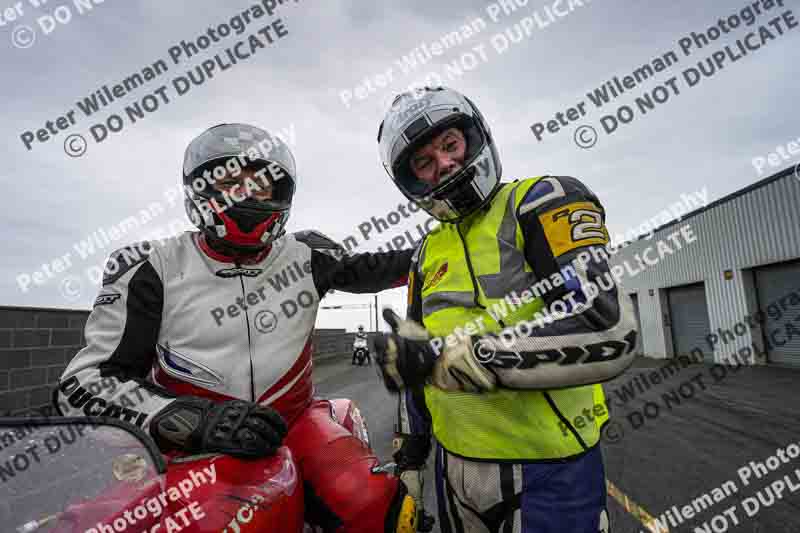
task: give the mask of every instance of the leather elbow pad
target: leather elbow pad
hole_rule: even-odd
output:
[[[527,389],[553,389],[573,387],[600,383],[614,379],[630,367],[636,356],[634,352],[637,334],[636,330],[631,330],[624,340],[608,340],[585,346],[564,347],[548,349],[533,353],[526,353],[524,358],[512,365],[494,366],[494,370],[502,385],[510,388]]]

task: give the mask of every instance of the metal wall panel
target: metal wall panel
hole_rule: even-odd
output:
[[[800,181],[791,172],[782,177],[657,231],[651,239],[634,241],[610,257],[610,264],[624,268],[621,281],[626,293],[638,293],[644,351],[648,356],[665,357],[669,355],[658,290],[704,281],[711,331],[729,330],[755,311],[749,308],[742,271],[762,265],[800,259]],[[749,331],[727,343],[713,346],[716,361],[728,361],[731,354],[753,345],[753,340]],[[643,255],[649,248],[648,257],[659,257],[658,246],[668,246],[672,253],[665,253],[654,266],[644,265]],[[694,236],[694,242],[686,243],[681,232],[682,227],[685,234]],[[733,270],[733,279],[724,280],[724,270]],[[656,291],[652,297],[649,293],[649,288]],[[681,242],[680,250],[674,241]]]
[[[764,332],[769,362],[800,366],[800,262],[790,262],[762,267],[755,270],[759,308],[765,313]]]

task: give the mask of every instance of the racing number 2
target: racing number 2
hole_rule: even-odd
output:
[[[555,257],[559,256],[571,250],[585,246],[597,244],[606,244],[608,239],[607,231],[603,221],[602,211],[592,202],[585,201],[571,203],[552,210],[539,216],[547,240]]]
[[[579,209],[569,213],[569,221],[571,225],[571,236],[573,241],[595,238],[604,238],[605,234],[603,231],[603,223],[601,215],[599,212],[586,209]]]

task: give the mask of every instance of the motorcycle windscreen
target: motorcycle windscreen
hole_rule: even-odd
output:
[[[114,521],[123,515],[132,502],[138,502],[150,492],[158,492],[163,482],[163,460],[154,456],[153,452],[140,437],[120,424],[102,426],[84,419],[56,419],[46,420],[0,419],[0,529],[19,533],[101,530],[102,525],[114,526]],[[143,516],[139,526],[145,526],[147,519]]]

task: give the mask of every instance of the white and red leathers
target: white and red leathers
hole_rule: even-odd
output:
[[[334,486],[312,486],[314,478],[337,478],[332,471],[321,476],[312,465],[330,463],[325,443],[337,434],[335,420],[320,413],[320,402],[313,399],[312,366],[312,336],[320,299],[331,289],[360,293],[371,293],[405,284],[412,251],[346,255],[341,247],[320,233],[311,231],[284,235],[248,264],[238,264],[211,249],[199,232],[186,232],[161,242],[144,243],[117,251],[109,259],[103,284],[85,328],[86,346],[73,358],[62,376],[55,398],[59,410],[66,416],[110,416],[124,419],[147,430],[152,417],[179,395],[194,395],[219,400],[239,399],[271,406],[283,416],[291,430],[285,442],[292,450],[292,441],[304,443],[296,455],[306,480],[347,531],[373,530],[348,527],[351,517],[363,509],[346,510],[331,497]],[[397,480],[375,475],[373,497],[383,498],[374,511],[376,528],[397,493]],[[362,462],[354,461],[365,477],[377,461],[369,450],[360,451],[354,442],[351,449],[364,455]],[[321,442],[318,450],[297,432],[308,426],[308,437]],[[357,494],[353,499],[362,501],[365,495]]]

